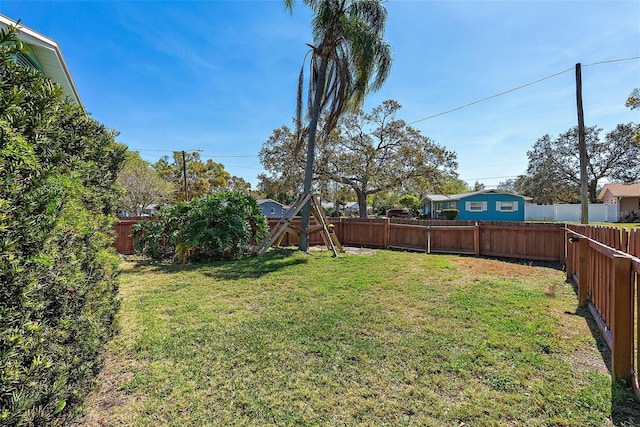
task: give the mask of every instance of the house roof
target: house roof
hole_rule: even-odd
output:
[[[425,196],[425,200],[428,200],[433,202],[452,201],[457,201],[467,197],[479,194],[506,194],[524,198],[522,199],[527,199],[526,197],[522,196],[512,193],[498,190],[494,189],[487,189],[489,190],[484,190],[473,192],[457,194],[449,195],[429,195]]]
[[[30,61],[34,67],[42,72],[54,82],[62,87],[65,96],[78,105],[83,107],[79,94],[67,67],[58,44],[53,40],[5,16],[0,14],[0,28],[7,30],[8,26],[16,26],[18,30],[18,37],[27,47],[27,56],[31,59]]]
[[[631,184],[615,183],[609,183],[604,186],[600,192],[598,199],[602,199],[607,191],[609,191],[613,197],[640,197],[640,183]]]
[[[269,198],[270,199],[258,199],[257,202],[258,205],[262,205],[268,203],[273,203],[278,205],[282,207],[284,207],[286,206],[274,200]]]

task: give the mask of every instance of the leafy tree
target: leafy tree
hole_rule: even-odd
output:
[[[225,191],[237,191],[245,193],[249,193],[251,190],[251,184],[242,178],[232,175],[226,180],[226,186]]]
[[[625,105],[631,109],[640,108],[640,88],[635,88],[631,93],[628,98]],[[640,144],[640,129],[637,129],[633,138],[634,142]]]
[[[536,203],[571,203],[579,200],[580,177],[579,172],[578,135],[577,126],[553,139],[548,134],[539,139],[527,153],[529,160],[527,172],[522,181],[523,194],[533,197]],[[615,181],[631,182],[640,178],[640,153],[638,144],[633,141],[633,136],[639,127],[634,123],[618,125],[613,131],[606,134],[604,140],[600,138],[601,128],[594,126],[585,128],[585,137],[587,148],[587,167],[589,199],[591,203],[597,202],[597,189],[598,181],[605,178]]]
[[[438,145],[402,120],[396,118],[396,113],[402,107],[396,101],[388,100],[368,114],[363,112],[354,113],[344,117],[337,132],[321,145],[318,163],[318,174],[324,179],[329,179],[349,186],[355,193],[359,204],[361,217],[366,215],[366,200],[369,195],[391,190],[398,190],[406,183],[418,178],[437,181],[445,173],[451,173],[456,166],[455,154]]]
[[[381,88],[389,73],[391,64],[391,52],[390,47],[383,38],[386,22],[386,10],[380,0],[303,0],[314,12],[312,27],[314,42],[310,45],[310,81],[308,85],[308,99],[309,121],[307,129],[307,153],[303,189],[305,193],[311,192],[314,169],[314,160],[317,128],[321,115],[325,112],[326,136],[334,128],[343,112],[355,111],[363,105],[366,94]],[[299,129],[302,123],[302,97],[304,77],[304,63],[299,78],[296,122]],[[305,229],[309,226],[310,208],[308,204],[302,211],[301,227]],[[302,234],[299,246],[300,250],[308,251],[308,240],[306,234]],[[293,7],[295,0],[284,0],[284,4],[290,11]]]
[[[486,186],[478,181],[476,181],[472,189],[472,192],[475,192],[485,190]]]
[[[633,110],[633,109],[640,108],[640,88],[635,88],[630,94],[627,100],[626,101],[625,105]]]
[[[173,162],[166,155],[153,165],[155,169],[165,181],[170,182],[174,188],[174,200],[179,201],[184,201],[186,196],[189,199],[201,197],[211,192],[226,190],[231,176],[229,172],[225,170],[223,164],[217,163],[210,159],[205,162],[202,161],[198,152],[184,153],[184,163],[183,161],[183,151],[177,151],[173,153]],[[183,164],[186,164],[186,190],[184,185],[185,171]]]
[[[64,101],[61,89],[37,71],[21,67],[11,59],[21,46],[13,29],[0,32],[0,182],[0,424],[15,426],[65,425],[76,413],[100,367],[98,357],[106,340],[116,332],[115,315],[118,307],[116,278],[118,258],[111,247],[113,224],[117,198],[116,178],[124,159],[125,147],[115,142],[116,133],[92,119],[78,106]]]
[[[184,262],[195,260],[236,259],[248,255],[267,235],[268,226],[260,208],[255,200],[242,192],[215,192],[199,199],[193,199],[188,202],[179,202],[175,205],[162,208],[158,213],[155,221],[143,221],[135,225],[132,232],[137,250],[143,254],[155,259],[160,259],[172,253],[177,261]]]
[[[163,180],[148,162],[144,161],[137,152],[128,152],[126,158],[124,166],[118,175],[118,181],[123,188],[123,192],[120,197],[118,205],[120,209],[126,212],[130,215],[139,216],[148,208],[153,205],[161,205],[169,201],[173,192],[173,186],[169,183]]]
[[[398,204],[402,207],[407,208],[415,212],[417,212],[420,208],[420,199],[417,197],[409,194],[405,194],[401,196],[400,196],[398,200]]]
[[[259,182],[258,188],[266,198],[270,198],[283,203],[292,203],[300,192],[304,174],[305,161],[303,156],[297,148],[299,139],[291,128],[284,126],[279,129],[275,129],[267,141],[263,144],[259,153],[259,158],[263,166],[268,173],[262,173],[258,175]]]
[[[377,193],[400,190],[403,186],[415,179],[440,182],[445,180],[444,175],[451,175],[456,166],[454,153],[448,151],[395,117],[401,105],[390,100],[377,107],[369,114],[362,112],[352,113],[344,116],[339,123],[339,127],[329,135],[320,139],[317,146],[318,156],[315,171],[319,183],[333,181],[352,189],[357,199],[361,216],[366,216],[367,197]],[[282,165],[288,165],[287,177],[299,176],[302,166],[302,162],[295,149],[295,139],[292,132],[285,127],[276,131],[263,147],[260,153],[260,158],[264,168],[278,176],[283,176]]]
[[[401,191],[410,194],[415,194],[422,201],[428,194],[441,194],[448,195],[465,193],[471,191],[467,184],[459,178],[457,173],[452,170],[446,170],[437,176],[421,177],[416,177],[403,183]]]
[[[496,188],[497,190],[511,193],[518,194],[516,188],[517,184],[517,180],[515,179],[507,179],[507,180],[499,182],[499,183]]]

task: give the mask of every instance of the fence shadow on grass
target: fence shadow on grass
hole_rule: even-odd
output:
[[[611,420],[615,426],[624,427],[631,427],[640,426],[640,407],[629,384],[611,381]],[[596,341],[597,347],[604,362],[610,374],[611,372],[611,353],[602,333],[590,311],[587,307],[576,308],[575,313],[568,313],[584,318],[591,331],[592,334]],[[573,290],[577,292],[575,285]]]

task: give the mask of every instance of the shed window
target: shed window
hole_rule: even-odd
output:
[[[518,202],[516,201],[505,201],[501,202],[496,202],[496,210],[500,212],[513,212],[518,210]]]
[[[270,210],[270,214],[273,215],[274,215],[276,211],[275,207],[271,207]]]
[[[487,202],[477,201],[467,201],[469,202],[465,202],[465,209],[466,211],[479,212],[486,211],[487,209]]]

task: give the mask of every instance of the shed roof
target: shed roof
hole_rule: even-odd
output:
[[[5,16],[0,14],[0,28],[5,29],[11,26],[16,26],[18,30],[18,37],[29,49],[37,58],[37,68],[39,69],[54,82],[62,87],[65,95],[73,102],[83,107],[79,94],[67,67],[58,44],[53,40]]]
[[[615,197],[640,197],[640,183],[629,184],[619,183],[609,183],[604,186],[600,192],[599,199],[603,199],[604,196],[607,190]]]

